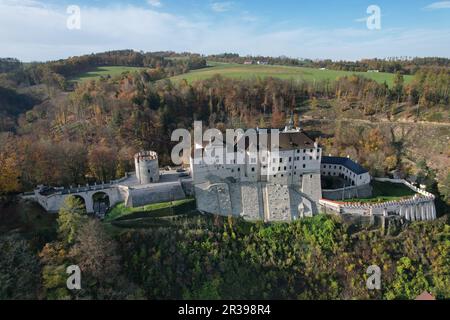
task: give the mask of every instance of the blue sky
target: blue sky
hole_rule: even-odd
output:
[[[439,56],[450,57],[450,1],[417,0],[413,1],[399,0],[395,1],[375,0],[320,1],[288,0],[271,1],[265,0],[155,0],[107,1],[65,0],[61,1],[21,0],[0,0],[0,57],[13,56],[25,61],[54,59],[100,51],[127,48],[148,51],[170,50],[196,52],[206,54],[226,52],[236,52],[243,55],[252,54],[306,58],[322,58],[354,60],[364,58],[402,56]],[[368,30],[366,20],[369,15],[366,11],[369,5],[377,5],[381,10],[381,30]],[[69,5],[80,6],[81,29],[70,30],[65,26],[69,15],[66,11]]]

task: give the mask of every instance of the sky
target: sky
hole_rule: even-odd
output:
[[[211,54],[230,52],[248,55],[286,56],[296,58],[347,60],[358,60],[364,58],[412,57],[437,56],[450,58],[450,1],[416,0],[311,0],[271,0],[131,0],[127,1],[81,0],[0,0],[0,57],[15,57],[23,61],[45,61],[110,50],[129,49],[148,51],[169,51]],[[366,12],[372,4],[380,9],[379,19],[372,19],[374,11]],[[379,28],[368,27],[367,18],[372,22],[380,21]]]

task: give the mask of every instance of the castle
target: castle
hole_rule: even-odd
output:
[[[293,126],[292,119],[290,124],[277,134],[279,139],[276,149],[271,145],[271,129],[256,129],[256,144],[252,150],[251,143],[246,142],[243,150],[236,148],[237,141],[233,141],[231,146],[235,151],[232,157],[225,157],[227,147],[231,143],[218,139],[202,145],[195,145],[190,161],[190,168],[198,210],[226,215],[241,216],[249,220],[280,221],[291,221],[302,217],[311,216],[319,212],[319,202],[322,197],[321,176],[328,176],[342,179],[347,189],[346,197],[358,193],[369,197],[371,192],[370,184],[371,178],[368,172],[359,165],[348,158],[328,157],[322,157],[322,148],[305,131]],[[196,161],[193,154],[202,155],[207,154],[214,155],[215,161],[208,163],[200,158]],[[244,153],[240,156],[244,161],[238,163],[239,152]],[[328,195],[333,196],[333,190],[328,190]],[[342,191],[334,196],[342,196]]]
[[[150,204],[178,200],[195,195],[198,211],[228,216],[236,216],[253,221],[291,221],[323,212],[361,216],[390,215],[400,216],[408,220],[432,220],[436,218],[436,213],[433,195],[412,185],[408,181],[376,178],[373,179],[403,184],[415,192],[414,197],[395,201],[362,204],[346,203],[344,199],[369,198],[372,194],[371,177],[368,171],[350,158],[323,156],[321,147],[303,130],[294,126],[292,120],[282,131],[271,129],[256,129],[251,140],[246,136],[228,141],[218,138],[194,145],[189,161],[189,173],[185,169],[171,170],[163,170],[159,169],[158,153],[151,151],[144,151],[134,155],[135,172],[128,174],[124,178],[106,183],[66,188],[52,188],[40,186],[32,193],[25,193],[22,197],[38,201],[44,209],[50,212],[58,212],[67,196],[71,195],[79,198],[86,206],[86,212],[104,216],[110,207],[122,202],[129,207],[138,207]]]

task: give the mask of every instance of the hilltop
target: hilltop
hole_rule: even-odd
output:
[[[364,77],[368,79],[372,79],[381,84],[386,82],[390,88],[393,84],[395,74],[391,73],[379,72],[360,72],[333,70],[322,68],[301,67],[293,66],[271,65],[259,65],[255,64],[249,65],[233,63],[228,63],[208,61],[208,67],[199,70],[195,70],[169,78],[173,81],[178,81],[184,79],[190,83],[194,81],[207,79],[217,75],[230,78],[239,79],[265,78],[270,77],[288,80],[312,82],[317,81],[334,81],[341,77],[355,75]],[[404,78],[406,84],[410,83],[414,77],[410,75],[405,75]]]

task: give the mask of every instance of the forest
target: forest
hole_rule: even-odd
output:
[[[80,201],[73,197],[68,197],[52,227],[34,229],[31,236],[22,229],[0,235],[0,264],[2,271],[0,278],[0,299],[243,299],[413,299],[426,290],[438,299],[448,299],[450,295],[450,229],[447,216],[432,222],[416,222],[406,226],[394,222],[384,229],[350,225],[338,217],[319,215],[287,224],[250,223],[226,217],[196,215],[173,226],[129,229],[117,228],[86,216]],[[66,286],[66,267],[75,264],[82,270],[81,290],[69,291]],[[367,290],[367,268],[372,265],[381,267],[381,290]]]
[[[448,128],[450,97],[450,71],[447,59],[369,60],[347,64],[343,62],[312,62],[307,66],[354,70],[376,69],[396,73],[394,85],[381,84],[363,77],[349,76],[330,81],[293,81],[270,78],[228,79],[218,76],[189,83],[183,81],[171,82],[168,77],[207,67],[207,61],[242,62],[250,58],[227,54],[207,57],[169,52],[149,53],[122,50],[42,63],[24,64],[15,59],[0,59],[0,266],[0,299],[287,299],[412,299],[426,289],[440,299],[450,298],[450,232],[448,218],[450,199],[450,170],[439,161],[449,164]],[[170,133],[177,128],[191,128],[194,120],[202,120],[204,127],[228,128],[283,127],[293,112],[297,123],[308,127],[327,153],[344,156],[350,155],[377,176],[390,176],[394,170],[403,177],[415,176],[418,182],[437,195],[436,204],[441,218],[431,223],[393,224],[384,229],[356,227],[336,217],[320,215],[290,224],[253,224],[230,218],[197,215],[172,227],[140,228],[121,228],[87,217],[80,203],[70,197],[56,219],[43,213],[33,214],[25,209],[8,216],[9,207],[17,205],[17,193],[33,190],[37,185],[66,186],[113,180],[133,171],[133,155],[139,150],[155,150],[160,154],[160,165],[170,165]],[[142,67],[140,71],[75,83],[71,79],[79,73],[107,65]],[[85,287],[79,292],[69,292],[65,286],[65,268],[74,263],[82,263]],[[373,264],[380,265],[383,273],[383,285],[380,291],[368,291],[365,286],[366,268]],[[334,115],[331,132],[326,132],[322,120],[323,114]],[[298,62],[275,58],[268,63],[294,65]],[[395,125],[399,121],[406,127],[400,139]],[[424,149],[419,157],[413,150],[420,142]],[[405,84],[404,74],[413,74],[412,83]]]
[[[401,74],[397,73],[392,87],[358,76],[343,77],[334,81],[296,82],[271,78],[244,80],[223,78],[219,76],[189,84],[184,81],[173,82],[164,78],[174,72],[186,72],[192,68],[202,68],[205,62],[197,57],[177,59],[128,51],[120,51],[51,62],[24,70],[30,77],[36,69],[49,71],[52,79],[61,78],[60,82],[47,81],[33,86],[11,82],[15,73],[4,73],[3,103],[0,142],[0,163],[4,169],[0,174],[0,192],[8,194],[30,190],[39,184],[65,186],[113,180],[132,170],[132,155],[139,150],[156,150],[160,155],[162,165],[170,165],[169,155],[172,145],[169,140],[172,131],[177,128],[191,128],[193,120],[202,120],[205,127],[229,128],[270,127],[283,127],[293,111],[300,120],[304,110],[329,112],[332,107],[337,113],[360,114],[363,119],[378,119],[395,122],[399,109],[410,122],[427,120],[426,115],[435,121],[446,122],[449,112],[450,69],[437,67],[418,70],[410,84],[405,84]],[[406,175],[413,172],[434,189],[431,169],[437,172],[440,179],[439,188],[445,201],[449,200],[446,168],[428,168],[430,165],[412,167],[403,161],[404,149],[388,130],[377,128],[360,128],[337,125],[333,137],[324,138],[318,133],[326,152],[349,152],[377,175],[383,176],[396,169]],[[78,66],[107,64],[118,63],[133,65],[151,65],[151,68],[114,77],[79,83],[69,90],[62,85]]]
[[[207,60],[232,63],[243,63],[246,61],[259,62],[266,62],[271,65],[278,65],[295,66],[317,68],[326,68],[334,70],[351,71],[361,71],[366,72],[370,70],[377,70],[380,72],[394,73],[399,72],[405,75],[412,75],[422,68],[433,67],[450,67],[450,59],[437,57],[427,57],[423,58],[415,57],[393,57],[385,59],[365,59],[358,61],[334,61],[329,59],[323,60],[300,59],[285,57],[247,56],[243,57],[237,54],[228,53],[206,56]]]

